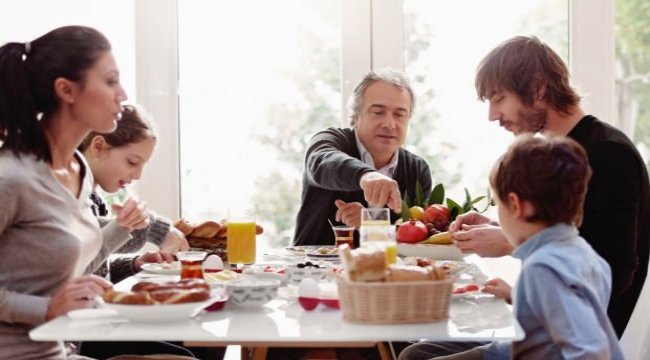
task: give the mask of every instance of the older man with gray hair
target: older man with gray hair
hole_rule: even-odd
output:
[[[329,222],[339,222],[359,228],[360,222],[360,210],[365,207],[388,207],[394,211],[392,215],[394,221],[401,209],[402,193],[415,194],[416,182],[421,185],[427,198],[433,186],[429,167],[424,159],[402,148],[406,138],[409,121],[413,112],[415,100],[409,80],[404,73],[389,69],[369,72],[355,88],[350,100],[351,128],[328,128],[314,135],[306,153],[301,204],[297,217],[294,245],[334,245],[334,236]],[[354,241],[358,246],[358,234]]]

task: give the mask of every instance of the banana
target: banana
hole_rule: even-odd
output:
[[[448,232],[441,232],[431,236],[425,240],[419,243],[424,244],[453,244],[451,236],[452,235]]]

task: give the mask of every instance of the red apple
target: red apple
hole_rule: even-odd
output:
[[[450,212],[448,208],[444,205],[434,204],[425,209],[423,216],[423,222],[429,224],[433,224],[435,228],[439,231],[447,231],[450,221]]]

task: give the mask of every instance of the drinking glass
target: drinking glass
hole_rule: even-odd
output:
[[[365,208],[361,210],[360,243],[361,247],[372,246],[382,247],[385,251],[388,265],[396,262],[397,251],[396,246],[395,226],[390,224],[390,213],[388,208]]]
[[[190,279],[194,278],[203,279],[203,268],[202,264],[208,252],[202,251],[180,251],[175,254],[180,263],[181,267],[181,279]]]
[[[237,265],[250,264],[255,263],[256,253],[256,222],[254,209],[230,209],[227,222],[227,241],[228,263]]]
[[[335,238],[335,246],[338,247],[344,244],[348,244],[350,248],[354,248],[354,232],[355,228],[351,226],[341,225],[333,225],[332,228],[334,232]]]

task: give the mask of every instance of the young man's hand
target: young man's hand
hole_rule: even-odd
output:
[[[460,230],[462,225],[484,225],[482,224],[499,225],[497,223],[486,216],[479,213],[475,211],[471,211],[466,213],[458,215],[454,221],[449,225],[449,231],[452,232]]]
[[[463,224],[459,229],[451,232],[452,239],[455,245],[464,253],[475,253],[484,257],[498,257],[512,254],[514,248],[507,240],[500,227],[488,224],[474,225],[467,225]]]

